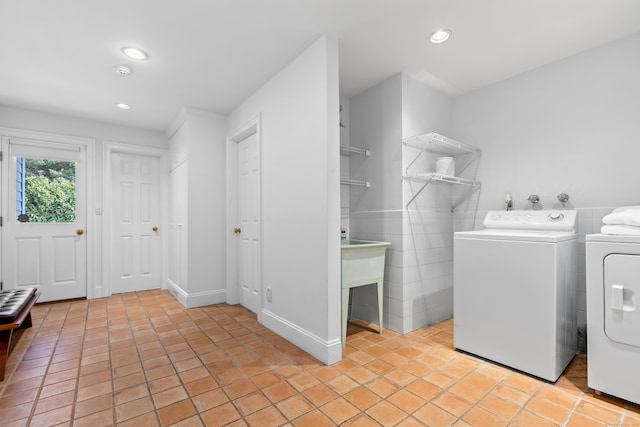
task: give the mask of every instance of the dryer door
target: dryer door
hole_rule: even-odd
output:
[[[637,308],[640,291],[640,255],[618,254],[610,254],[604,258],[604,306],[605,334],[612,340],[619,343],[640,347],[640,314]]]

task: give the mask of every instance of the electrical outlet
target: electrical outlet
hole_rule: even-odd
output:
[[[268,302],[272,302],[272,289],[271,287],[267,287],[266,290],[266,297]]]

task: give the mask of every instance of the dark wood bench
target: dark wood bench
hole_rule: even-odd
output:
[[[41,293],[34,288],[27,289],[21,289],[0,291],[0,381],[4,381],[6,364],[10,347],[13,330],[19,328],[27,328],[32,326],[31,310]]]

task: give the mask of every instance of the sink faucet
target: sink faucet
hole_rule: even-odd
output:
[[[507,193],[504,201],[506,205],[506,210],[509,211],[513,209],[513,202],[512,197],[510,193]]]
[[[534,194],[528,197],[529,205],[528,203],[524,210],[540,210],[542,209],[542,205],[540,203],[540,198],[538,195]]]

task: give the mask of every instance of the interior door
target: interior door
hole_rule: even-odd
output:
[[[111,164],[112,191],[111,220],[111,277],[112,293],[120,293],[161,288],[160,258],[161,254],[159,222],[160,218],[160,196],[159,179],[160,161],[159,157],[135,155],[122,153],[113,153]]]
[[[85,297],[87,292],[86,195],[86,150],[84,146],[11,138],[7,138],[3,143],[3,151],[8,154],[3,165],[3,184],[5,215],[2,237],[2,258],[3,288],[37,287],[41,292],[39,302]]]
[[[260,216],[259,167],[257,141],[257,136],[255,133],[237,143],[238,175],[238,202],[239,226],[236,230],[239,239],[238,248],[238,277],[240,290],[239,294],[240,304],[256,313],[260,310],[260,299],[261,277],[259,269],[260,263]]]

